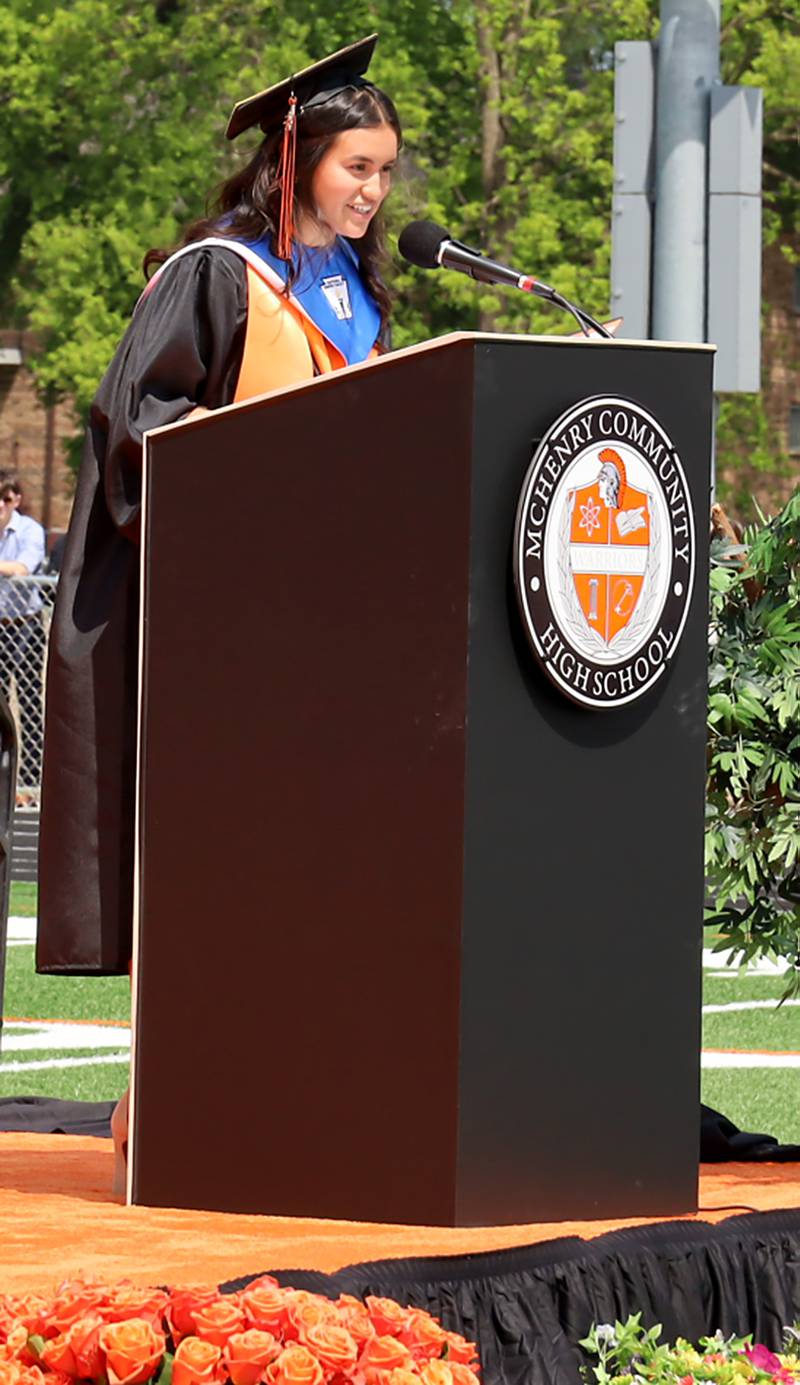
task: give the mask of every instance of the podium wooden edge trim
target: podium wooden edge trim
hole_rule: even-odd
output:
[[[125,1184],[125,1205],[133,1205],[135,1125],[135,1102],[137,1051],[137,1040],[139,1028],[137,979],[139,967],[141,915],[141,816],[142,754],[144,739],[142,731],[144,684],[144,658],[145,624],[144,618],[146,553],[144,539],[148,497],[149,448],[147,432],[143,438],[142,452],[141,539],[139,571],[139,604],[137,670],[137,728],[134,817],[134,866],[132,922],[132,949],[130,979],[131,991],[131,1043],[129,1073],[128,1137]]]

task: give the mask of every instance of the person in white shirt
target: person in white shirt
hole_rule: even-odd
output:
[[[41,569],[45,554],[45,537],[42,525],[20,511],[22,491],[17,475],[0,470],[0,690],[8,697],[15,680],[20,719],[20,741],[18,761],[18,807],[30,802],[40,785],[43,738],[42,691],[45,644],[41,597],[36,584],[24,580]]]

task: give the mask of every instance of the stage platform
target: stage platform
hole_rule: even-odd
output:
[[[119,1206],[110,1199],[112,1153],[110,1141],[84,1137],[0,1133],[0,1292],[49,1289],[58,1279],[84,1270],[112,1281],[124,1277],[143,1285],[195,1282],[217,1283],[271,1269],[315,1270],[330,1273],[346,1265],[383,1259],[436,1256],[455,1257],[576,1237],[588,1240],[622,1227],[647,1225],[643,1219],[526,1225],[470,1229],[409,1227],[336,1221],[236,1215]],[[744,1212],[800,1207],[800,1164],[726,1164],[701,1166],[699,1217],[685,1219],[713,1222]],[[181,1139],[178,1128],[170,1138]]]

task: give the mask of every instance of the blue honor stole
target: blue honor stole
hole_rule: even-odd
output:
[[[375,346],[381,326],[380,310],[362,280],[355,252],[346,240],[338,236],[331,247],[293,247],[293,264],[300,271],[291,289],[291,295],[323,334],[340,352],[348,365],[364,361]],[[244,242],[286,283],[287,265],[273,251],[269,235],[256,242]]]

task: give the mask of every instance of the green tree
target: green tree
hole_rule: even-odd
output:
[[[764,90],[763,233],[765,245],[780,244],[781,251],[795,262],[800,256],[800,101],[800,3],[796,0],[724,0],[722,9],[721,52],[723,78],[728,84],[757,86]],[[768,419],[762,394],[722,396],[718,421],[717,452],[720,496],[741,514],[752,514],[748,484],[754,472],[779,477],[789,474],[791,465],[777,432]]]
[[[765,242],[772,243],[784,236],[793,244],[795,256],[800,252],[797,230],[800,219],[800,156],[797,149],[800,136],[800,84],[796,78],[800,68],[800,3],[796,0],[723,0],[721,35],[721,60],[723,80],[728,84],[761,87],[765,92],[763,182]]]
[[[392,200],[391,225],[395,232],[409,216],[425,214],[549,279],[599,313],[606,311],[614,39],[649,26],[648,0],[593,0],[555,12],[534,0],[437,0],[429,5],[418,0],[311,0],[302,10],[268,0],[246,10],[229,0],[187,0],[131,6],[128,0],[78,0],[68,8],[11,0],[0,22],[0,90],[4,98],[0,140],[0,167],[8,188],[0,221],[0,290],[24,320],[39,331],[43,345],[35,370],[42,386],[73,397],[83,413],[142,285],[139,264],[148,245],[174,241],[182,223],[200,211],[205,190],[232,168],[238,151],[224,148],[220,136],[226,111],[236,97],[371,28],[382,32],[373,74],[395,97],[405,120],[407,178]],[[568,330],[553,312],[528,297],[481,289],[457,276],[423,274],[396,264],[393,276],[398,302],[395,339],[398,346],[451,329],[485,326],[516,330]]]
[[[613,44],[618,38],[651,38],[657,29],[658,0],[571,0],[556,9],[540,0],[308,0],[255,0],[245,8],[236,0],[77,0],[6,0],[0,21],[0,309],[37,328],[42,344],[35,371],[42,387],[74,398],[82,415],[142,286],[141,257],[149,245],[174,243],[183,224],[201,211],[206,191],[232,169],[253,139],[226,146],[221,136],[227,111],[238,97],[375,27],[382,34],[372,73],[396,98],[406,127],[405,176],[390,202],[390,228],[395,234],[409,217],[430,216],[464,238],[550,281],[599,316],[607,312],[613,111]],[[800,66],[796,0],[725,0],[723,39],[726,80],[761,83],[767,88],[766,157],[770,235],[793,225],[797,213],[796,120],[800,97],[793,76]],[[529,295],[477,286],[463,276],[419,272],[395,258],[390,275],[397,295],[395,343],[400,346],[450,330],[481,327],[518,331],[571,331],[569,321]],[[770,450],[750,409],[723,417],[722,432]]]

